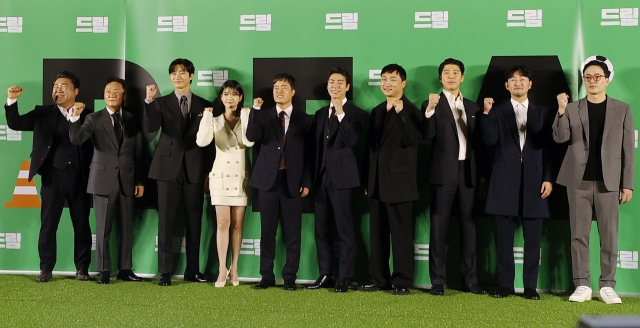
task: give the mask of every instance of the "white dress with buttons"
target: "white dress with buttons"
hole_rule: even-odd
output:
[[[209,187],[212,205],[241,206],[247,206],[248,202],[247,187],[248,187],[250,164],[248,160],[247,147],[252,147],[254,143],[246,139],[246,131],[250,109],[242,107],[240,119],[232,130],[226,122],[223,113],[215,118],[210,111],[204,111],[197,135],[196,143],[202,147],[209,145],[215,139],[216,155],[212,170],[209,175]]]

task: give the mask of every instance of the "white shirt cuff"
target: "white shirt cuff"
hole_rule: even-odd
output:
[[[10,106],[17,102],[17,98],[15,99],[7,98],[7,106]]]

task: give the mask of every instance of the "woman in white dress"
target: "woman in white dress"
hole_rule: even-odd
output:
[[[238,259],[241,246],[243,220],[248,201],[247,190],[250,166],[247,148],[255,144],[246,139],[246,130],[250,109],[241,107],[244,94],[241,86],[236,80],[228,80],[222,85],[218,95],[221,103],[224,107],[224,112],[218,116],[213,117],[213,108],[206,108],[200,123],[196,143],[201,147],[207,146],[215,139],[216,155],[212,170],[209,175],[209,188],[211,196],[211,203],[215,206],[217,222],[216,240],[219,262],[219,274],[214,287],[225,287],[227,277],[233,286],[238,286]],[[229,245],[229,230],[231,226],[231,241],[232,257],[231,266],[227,269],[227,253]]]

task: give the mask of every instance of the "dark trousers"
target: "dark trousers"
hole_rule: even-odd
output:
[[[465,161],[459,161],[457,180],[451,181],[444,185],[431,185],[431,220],[429,250],[429,271],[432,284],[444,285],[446,281],[447,235],[451,211],[457,195],[458,202],[460,230],[462,236],[461,241],[462,256],[461,261],[461,270],[466,284],[477,283],[476,257],[476,223],[473,217],[474,197],[474,191],[468,171],[465,167]]]
[[[187,177],[186,168],[183,161],[183,163],[177,177],[174,181],[157,181],[158,191],[158,209],[159,213],[158,234],[158,271],[161,273],[172,273],[173,269],[173,250],[174,242],[173,240],[178,206],[181,194],[183,199],[185,220],[186,256],[186,262],[185,274],[194,274],[199,272],[200,248],[200,244],[204,195],[204,181],[199,181],[195,183],[190,183]]]
[[[500,287],[514,288],[515,275],[514,249],[514,236],[518,220],[516,216],[504,216],[496,215],[497,237],[498,272]],[[540,257],[540,245],[543,223],[543,218],[522,218],[522,224],[524,243],[523,282],[524,288],[536,288],[537,284],[538,273]]]
[[[69,211],[74,231],[74,261],[77,270],[90,268],[92,237],[89,223],[90,197],[86,192],[86,185],[80,171],[76,169],[71,165],[67,165],[65,169],[49,168],[42,174],[40,195],[42,199],[41,218],[41,225],[38,243],[38,249],[40,257],[40,270],[52,271],[56,262],[57,246],[56,235],[62,212],[66,201],[69,207]]]
[[[370,198],[369,202],[370,216],[370,247],[371,251],[369,271],[372,278],[376,283],[382,286],[388,286],[390,282],[395,288],[409,288],[413,286],[414,274],[414,248],[413,244],[414,234],[414,226],[411,214],[412,202],[390,203],[383,202],[375,198]],[[393,274],[390,274],[389,262],[390,252],[390,240],[392,245],[393,255]]]
[[[106,196],[98,195],[93,196],[96,219],[96,270],[100,272],[105,271],[110,271],[110,251],[109,244],[114,220],[116,223],[119,242],[118,270],[126,270],[132,268],[132,232],[133,206],[133,195],[126,196],[120,191],[115,194]]]
[[[353,214],[353,201],[354,189],[335,190],[331,187],[328,179],[322,174],[315,192],[315,238],[317,250],[319,271],[321,275],[333,276],[333,251],[332,224],[334,221],[337,228],[340,243],[339,278],[353,278],[355,267],[356,249],[354,223]]]
[[[285,281],[293,282],[296,280],[300,259],[301,227],[301,219],[303,202],[301,197],[291,195],[287,187],[286,170],[279,170],[274,187],[267,191],[259,190],[258,195],[260,203],[261,231],[260,258],[260,273],[263,280],[275,282],[274,267],[274,261],[276,253],[276,237],[279,217],[282,212],[282,224],[284,241],[286,249],[286,261],[282,271],[282,276]]]

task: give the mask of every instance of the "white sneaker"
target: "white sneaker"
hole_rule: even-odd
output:
[[[620,304],[623,302],[622,301],[612,287],[604,287],[600,289],[600,299],[606,303],[607,304]]]
[[[586,301],[591,300],[592,296],[592,290],[590,287],[586,286],[578,286],[574,292],[569,298],[570,303],[571,302],[582,302]]]

